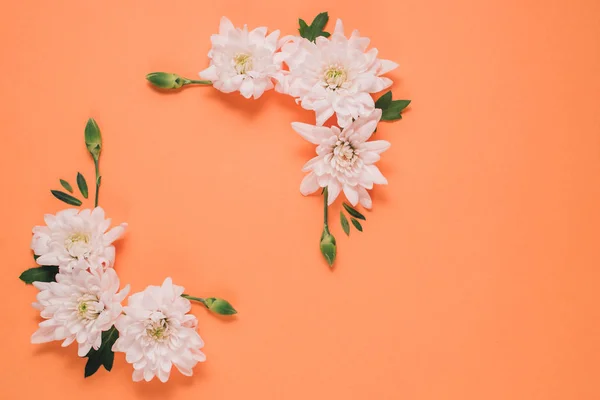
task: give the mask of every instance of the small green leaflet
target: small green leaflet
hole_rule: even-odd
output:
[[[389,91],[381,96],[375,103],[375,107],[382,110],[382,114],[381,121],[390,121],[397,120],[402,118],[401,113],[411,102],[410,100],[392,100],[392,93],[393,92]]]
[[[343,212],[344,211],[340,211],[340,220],[343,230],[346,234],[348,237],[350,234],[350,228],[349,223],[346,217]]]
[[[84,176],[80,173],[78,171],[77,178],[77,183],[79,190],[84,198],[87,199],[88,197],[88,188],[87,183]]]
[[[66,180],[60,179],[60,182],[64,189],[65,188],[68,192],[73,193],[73,189],[71,185]]]
[[[362,226],[359,221],[353,218],[352,217],[351,221],[354,226],[358,231],[362,232],[363,230]]]
[[[329,19],[328,12],[322,12],[315,17],[310,26],[302,19],[299,19],[299,30],[300,36],[314,42],[318,36],[329,37],[330,33],[323,30]]]
[[[355,209],[349,205],[345,203],[343,203],[343,206],[345,209],[352,217],[363,220],[366,220],[366,217],[359,212]]]
[[[27,284],[31,284],[34,282],[51,282],[55,281],[55,277],[59,271],[59,267],[55,266],[42,266],[38,267],[31,268],[23,272],[18,278]]]
[[[85,367],[84,375],[86,378],[97,372],[101,365],[108,371],[111,371],[114,360],[114,354],[112,350],[113,345],[120,335],[118,331],[113,325],[109,330],[102,332],[102,342],[100,348],[97,350],[91,349],[86,356],[88,360]]]
[[[76,206],[80,206],[82,203],[80,200],[68,194],[61,191],[55,190],[51,190],[51,193],[58,199],[70,205]]]

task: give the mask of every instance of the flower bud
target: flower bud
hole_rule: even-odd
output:
[[[155,86],[159,88],[166,89],[177,89],[183,86],[185,82],[185,79],[176,74],[172,73],[160,72],[155,72],[147,74],[146,79]]]
[[[331,268],[335,260],[336,254],[336,242],[334,236],[330,234],[329,229],[325,228],[322,234],[320,245],[321,252],[325,258]]]
[[[238,312],[233,308],[231,304],[225,300],[218,298],[212,298],[208,298],[204,299],[204,305],[212,312],[222,315],[232,315]]]
[[[91,154],[95,161],[98,161],[100,154],[102,146],[102,139],[100,130],[96,122],[93,118],[90,118],[87,123],[85,129],[85,142],[88,150]]]

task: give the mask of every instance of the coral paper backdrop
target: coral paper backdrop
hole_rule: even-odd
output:
[[[0,175],[2,183],[0,249],[2,255],[0,396],[4,399],[286,399],[572,399],[599,399],[600,331],[600,251],[600,117],[597,98],[600,91],[600,4],[596,1],[457,1],[301,2],[231,0],[227,2],[170,1],[104,1],[12,2],[4,3],[0,31],[3,40],[0,70]],[[171,95],[150,90],[143,76],[150,70],[169,70],[192,76],[207,65],[208,40],[224,14],[237,24],[264,25],[293,34],[298,17],[309,18],[324,10],[370,37],[382,56],[400,62],[400,68],[392,73],[394,94],[414,100],[402,123],[382,124],[376,135],[393,142],[380,165],[391,185],[373,190],[374,207],[360,240],[342,234],[338,224],[332,224],[342,251],[333,274],[315,248],[320,232],[321,198],[308,200],[299,195],[300,168],[314,149],[291,130],[290,121],[311,122],[315,116],[272,92],[254,102],[206,88]],[[120,360],[110,374],[103,371],[83,380],[84,360],[75,359],[76,348],[60,349],[59,343],[32,346],[28,341],[39,319],[30,305],[36,291],[16,279],[21,271],[33,265],[28,247],[31,227],[42,222],[42,214],[63,207],[47,191],[61,177],[73,180],[78,169],[90,178],[94,172],[82,143],[82,128],[90,115],[97,119],[104,133],[102,204],[113,219],[131,224],[125,238],[119,242],[117,266],[121,279],[137,291],[170,275],[190,292],[215,293],[233,302],[241,313],[235,322],[198,314],[207,357],[190,380],[174,373],[171,384],[132,384],[130,367]],[[339,215],[339,201],[330,214]]]

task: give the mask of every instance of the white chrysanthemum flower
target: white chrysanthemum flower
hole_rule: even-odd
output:
[[[338,20],[334,32],[329,39],[322,37],[317,37],[314,43],[304,38],[296,37],[281,39],[288,42],[282,46],[280,58],[288,65],[289,71],[277,85],[276,90],[290,95],[296,98],[304,109],[316,111],[316,125],[323,125],[335,112],[339,127],[345,127],[360,116],[370,114],[374,109],[374,102],[370,94],[384,90],[392,84],[392,80],[380,76],[399,66],[394,62],[377,58],[378,51],[376,48],[366,51],[371,40],[360,36],[356,29],[349,39],[345,37],[341,20]]]
[[[111,244],[123,234],[127,225],[123,223],[107,231],[111,223],[111,219],[105,219],[104,209],[97,207],[92,210],[86,209],[79,211],[75,209],[68,209],[59,212],[55,215],[47,214],[43,217],[47,226],[34,226],[31,247],[35,255],[39,256],[37,263],[41,265],[50,265],[59,266],[61,272],[66,273],[76,268],[81,269],[101,267],[105,268],[113,266],[115,257],[115,248]]]
[[[383,140],[367,141],[373,133],[381,116],[381,110],[377,109],[368,116],[361,117],[342,130],[336,126],[330,127],[317,126],[296,122],[292,123],[293,129],[310,142],[317,145],[316,151],[318,155],[304,165],[303,171],[309,171],[301,183],[300,190],[303,195],[308,195],[323,187],[328,187],[328,204],[332,204],[342,190],[350,203],[354,206],[359,202],[366,208],[371,208],[372,202],[367,190],[372,188],[374,184],[387,184],[387,180],[374,163],[380,159],[380,154],[390,147],[390,143]]]
[[[274,88],[273,79],[281,75],[281,63],[274,54],[278,48],[277,42],[280,33],[278,30],[266,35],[267,27],[259,27],[249,32],[246,24],[243,29],[234,27],[231,21],[223,16],[220,21],[219,34],[211,35],[212,48],[208,54],[211,61],[209,67],[199,73],[200,78],[212,81],[215,88],[227,94],[238,90],[246,98],[253,97],[257,100],[265,91]]]
[[[75,341],[79,344],[78,355],[83,358],[93,348],[97,350],[101,344],[101,333],[111,328],[122,311],[121,302],[126,296],[129,290],[129,285],[119,292],[119,279],[114,269],[95,269],[91,270],[77,270],[69,274],[56,274],[56,282],[34,282],[33,285],[40,290],[37,296],[37,302],[32,305],[41,311],[41,316],[46,320],[39,324],[39,328],[31,337],[31,343],[43,343],[58,340],[64,340],[62,347],[67,346]]]
[[[162,286],[149,286],[142,292],[131,295],[128,301],[128,305],[124,307],[124,314],[117,321],[115,325],[119,332],[119,337],[113,347],[113,351],[126,352],[126,361],[134,366],[133,381],[152,380],[156,375],[162,383],[168,380],[173,364],[183,375],[192,376],[192,369],[198,362],[205,361],[206,357],[200,350],[204,344],[196,330],[197,326],[197,320],[195,316],[188,313],[191,307],[190,301],[182,297],[184,288],[172,284],[171,278],[166,278]]]

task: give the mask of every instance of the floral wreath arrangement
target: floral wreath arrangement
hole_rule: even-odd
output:
[[[336,240],[329,230],[328,209],[342,191],[349,203],[342,203],[353,225],[359,232],[363,230],[360,220],[365,221],[366,217],[355,208],[358,203],[366,209],[371,209],[372,201],[368,191],[376,184],[388,184],[386,179],[375,164],[382,153],[390,147],[390,143],[383,140],[370,140],[380,121],[394,121],[402,118],[401,112],[410,104],[410,100],[393,100],[390,90],[374,101],[372,95],[392,86],[392,81],[383,75],[399,65],[389,60],[377,58],[378,51],[375,47],[367,51],[370,41],[356,30],[347,39],[341,20],[337,20],[333,34],[323,31],[330,17],[325,11],[316,16],[310,25],[299,18],[299,36],[286,36],[279,39],[280,32],[276,30],[267,35],[267,27],[261,27],[248,31],[247,26],[236,28],[228,18],[222,17],[218,33],[211,36],[212,47],[208,54],[210,66],[198,74],[202,80],[191,80],[174,73],[156,72],[146,75],[147,80],[157,88],[170,90],[189,85],[210,85],[225,93],[239,91],[242,97],[258,99],[267,90],[273,89],[280,93],[292,96],[301,107],[316,112],[316,125],[294,122],[291,127],[305,139],[316,146],[316,156],[307,162],[302,169],[308,173],[300,184],[300,192],[306,196],[321,190],[324,197],[324,225],[319,248],[331,268],[336,258]],[[342,210],[339,221],[345,234],[350,235],[350,223]],[[325,123],[335,115],[338,126],[324,127]]]
[[[316,155],[302,167],[307,174],[300,184],[300,192],[306,196],[321,190],[324,200],[324,226],[320,242],[320,250],[331,268],[336,258],[336,242],[328,226],[328,208],[343,191],[348,202],[342,204],[353,226],[360,232],[366,217],[355,208],[359,203],[367,210],[373,205],[368,191],[376,184],[388,184],[386,179],[375,164],[391,144],[383,140],[369,140],[376,130],[378,122],[402,119],[401,113],[409,104],[410,100],[393,100],[390,90],[374,101],[372,95],[391,87],[392,81],[382,75],[396,68],[397,63],[377,58],[378,51],[374,48],[367,51],[370,41],[355,30],[348,39],[344,34],[342,22],[338,20],[332,35],[324,30],[329,18],[326,12],[318,15],[310,25],[299,18],[299,36],[286,36],[280,39],[278,30],[267,35],[267,28],[236,28],[225,16],[221,19],[219,33],[211,36],[210,66],[198,74],[202,80],[191,80],[172,73],[158,72],[147,74],[147,81],[161,89],[178,89],[188,85],[210,85],[225,93],[239,91],[243,97],[257,99],[269,89],[292,96],[301,107],[316,112],[316,125],[294,122],[291,127],[305,139],[316,146]],[[133,364],[133,381],[149,381],[156,377],[162,382],[168,381],[173,365],[184,375],[191,376],[193,367],[206,359],[201,350],[204,344],[197,331],[198,319],[190,313],[192,300],[198,302],[216,314],[231,315],[237,312],[227,300],[214,297],[200,298],[184,293],[184,288],[173,284],[171,278],[166,278],[161,286],[149,286],[142,292],[130,295],[126,306],[121,305],[129,293],[129,284],[122,289],[114,266],[116,251],[113,243],[124,234],[127,224],[121,224],[110,229],[111,223],[98,203],[101,178],[99,167],[102,139],[98,124],[91,118],[85,128],[85,143],[96,167],[94,208],[80,210],[72,208],[44,216],[45,226],[34,226],[31,246],[37,266],[22,273],[19,278],[39,290],[34,306],[44,320],[31,338],[32,343],[62,341],[63,348],[77,341],[79,357],[86,357],[85,377],[92,375],[102,366],[109,371],[113,368],[114,352],[123,352],[128,363]],[[53,197],[78,208],[83,202],[74,195],[73,185],[61,178],[60,183],[66,191],[52,190]],[[82,198],[88,199],[89,192],[86,178],[78,172],[76,182]],[[345,213],[340,211],[340,222],[344,233],[350,235],[350,224]],[[323,126],[334,115],[338,125]]]

